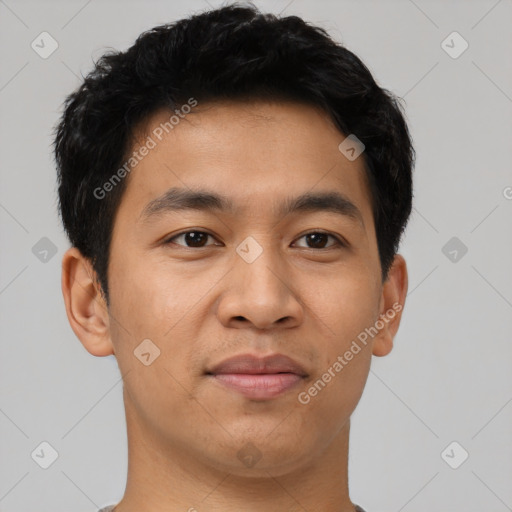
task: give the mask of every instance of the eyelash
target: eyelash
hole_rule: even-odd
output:
[[[183,235],[190,233],[198,233],[207,235],[213,238],[216,238],[208,232],[197,230],[188,230],[183,232],[176,234],[164,241],[164,245],[169,245],[173,244],[177,245],[186,249],[203,249],[209,246],[197,247],[189,247],[185,245],[177,244],[174,243],[173,240]],[[296,240],[298,240],[312,234],[321,234],[326,235],[334,239],[339,247],[347,247],[347,244],[337,236],[331,233],[319,230],[314,230],[303,234]],[[306,248],[316,250],[326,250],[331,249],[337,245],[333,245],[325,248],[315,249],[316,248],[304,247]]]

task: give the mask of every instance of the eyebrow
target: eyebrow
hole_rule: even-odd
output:
[[[225,212],[235,214],[234,202],[228,197],[206,190],[188,190],[183,188],[173,187],[157,198],[149,202],[143,209],[139,217],[139,221],[144,223],[170,212],[189,210]],[[338,192],[308,192],[294,198],[287,198],[280,206],[276,213],[277,217],[283,217],[289,214],[304,212],[313,212],[328,211],[360,222],[364,229],[364,222],[362,214],[358,207],[344,195]]]

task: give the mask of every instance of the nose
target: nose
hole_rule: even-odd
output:
[[[233,267],[228,276],[227,284],[219,299],[217,314],[220,321],[225,327],[243,328],[252,327],[263,330],[269,329],[294,327],[302,323],[304,315],[304,308],[293,286],[291,270],[279,256],[276,250],[266,247],[255,261],[249,262],[235,253],[233,260]]]

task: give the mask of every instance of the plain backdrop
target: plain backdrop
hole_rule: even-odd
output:
[[[379,84],[403,98],[418,158],[414,176],[414,209],[400,250],[409,264],[409,290],[402,323],[391,355],[374,359],[364,395],[353,416],[349,465],[351,499],[371,512],[504,512],[512,509],[512,239],[512,22],[512,0],[434,1],[420,0],[374,1],[280,0],[254,2],[264,11],[299,16],[323,27],[364,61]],[[221,3],[215,0],[173,1],[46,1],[0,0],[0,220],[1,234],[0,279],[1,334],[0,441],[0,511],[5,512],[95,512],[99,507],[119,501],[123,493],[128,465],[121,376],[114,357],[97,358],[85,351],[68,324],[60,289],[61,256],[69,246],[57,216],[56,175],[51,149],[52,133],[66,95],[76,88],[95,60],[108,48],[127,49],[142,31]],[[47,31],[59,47],[45,59],[30,44]],[[56,458],[46,470],[42,464]]]

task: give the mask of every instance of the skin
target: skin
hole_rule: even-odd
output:
[[[363,392],[373,355],[383,356],[390,353],[403,311],[397,312],[344,368],[307,404],[299,403],[297,394],[311,387],[364,330],[397,304],[404,306],[408,283],[405,259],[396,255],[387,279],[383,284],[363,157],[350,162],[337,148],[344,138],[322,110],[298,103],[230,102],[199,104],[132,171],[115,220],[109,267],[110,309],[105,306],[91,264],[73,247],[63,257],[62,287],[69,323],[87,351],[96,356],[115,354],[123,378],[129,453],[127,487],[115,512],[235,512],[302,511],[346,512],[355,510],[348,493],[347,470],[350,417]],[[265,355],[278,352],[290,356],[305,367],[309,376],[293,389],[270,400],[251,400],[214,382],[203,372],[226,358],[247,352]],[[170,188],[205,189],[230,197],[237,210],[233,213],[214,211],[172,211],[144,223],[139,218],[146,204]],[[362,222],[327,211],[295,213],[277,217],[274,206],[305,192],[334,191],[345,194],[361,211]],[[170,113],[158,111],[139,127],[134,145],[135,150],[159,123],[168,119]],[[234,249],[250,235],[264,251],[253,263],[247,263]],[[147,367],[133,353],[143,339],[151,339],[161,354]],[[347,241],[348,247],[337,246],[335,238],[325,237],[319,246],[303,235],[324,230]],[[250,468],[236,455],[246,453],[249,441],[262,457]],[[198,248],[180,234],[187,230],[208,233]],[[174,243],[163,243],[175,234]]]

